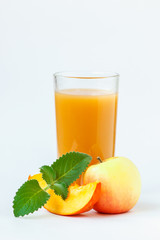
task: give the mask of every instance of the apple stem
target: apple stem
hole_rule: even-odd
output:
[[[102,161],[100,157],[98,155],[97,159],[101,164],[102,162]]]

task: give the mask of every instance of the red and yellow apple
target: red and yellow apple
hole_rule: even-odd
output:
[[[102,162],[102,163],[90,166],[84,174],[83,183],[86,184],[97,181],[101,181],[101,193],[99,199],[94,206],[95,210],[102,213],[121,213],[129,211],[137,202],[140,196],[141,188],[141,180],[139,172],[136,166],[129,159],[122,157],[113,157]]]

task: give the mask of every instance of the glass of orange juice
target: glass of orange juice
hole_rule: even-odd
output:
[[[118,94],[118,86],[119,76],[117,73],[101,72],[62,72],[54,74],[55,88],[55,104],[56,116],[57,138],[57,145],[58,157],[68,152],[75,151],[86,153],[92,156],[92,160],[91,164],[94,164],[98,162],[97,157],[100,157],[102,160],[114,156],[115,148],[116,122]]]

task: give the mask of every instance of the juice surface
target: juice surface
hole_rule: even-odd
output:
[[[62,156],[61,155],[71,151],[77,151],[86,153],[92,156],[92,164],[99,162],[97,159],[98,155],[102,160],[114,156],[115,144],[116,121],[117,105],[117,94],[110,93],[104,90],[84,89],[68,89],[66,90],[56,91],[55,94],[56,118],[57,132],[57,138],[58,156]]]

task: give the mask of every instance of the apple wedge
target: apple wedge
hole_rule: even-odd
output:
[[[51,196],[47,203],[43,207],[49,211],[49,212],[60,215],[75,215],[91,210],[95,204],[99,199],[101,190],[101,183],[97,181],[96,182],[90,183],[86,185],[80,186],[77,184],[73,184],[69,187],[69,191],[67,199],[65,200],[62,199],[61,196],[56,195],[53,190],[49,189],[47,191],[50,195]],[[42,188],[46,188],[46,183],[42,178],[42,174],[37,174],[33,176],[29,176],[28,180],[32,179],[36,179],[39,183]]]

